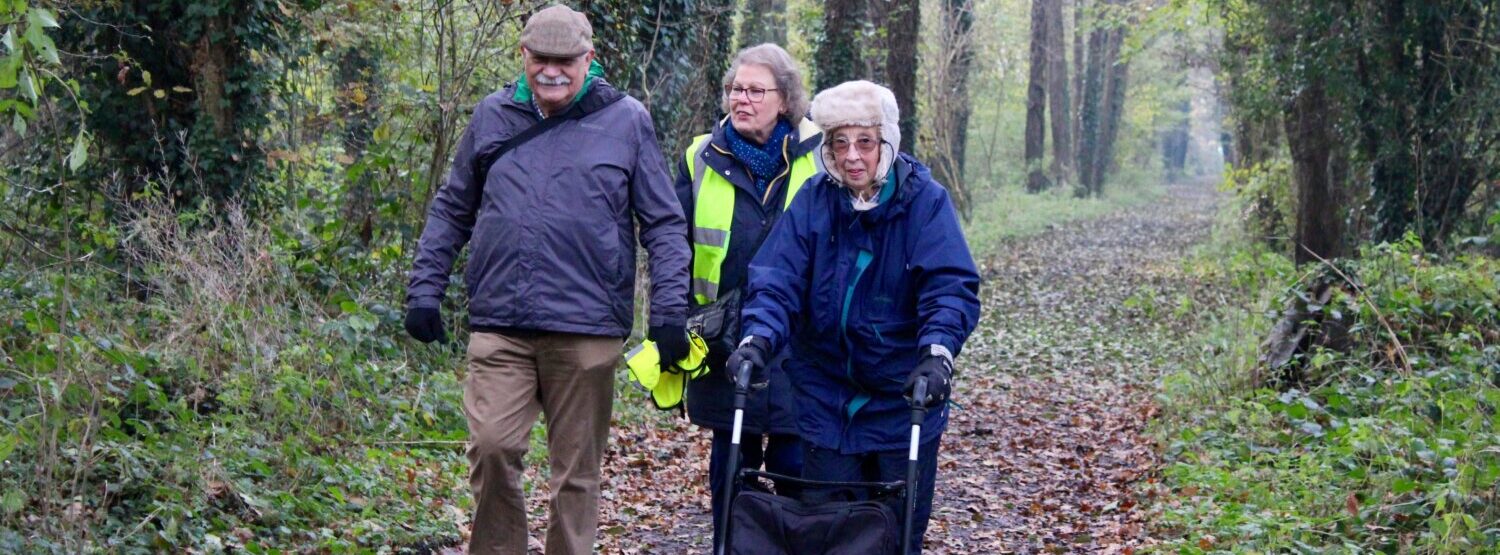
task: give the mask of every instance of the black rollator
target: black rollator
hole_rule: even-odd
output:
[[[911,399],[911,435],[906,480],[894,482],[836,482],[816,481],[739,468],[740,444],[744,410],[750,389],[751,364],[747,362],[735,370],[734,420],[727,463],[730,471],[722,493],[727,505],[719,520],[720,539],[714,550],[716,555],[895,555],[908,553],[913,538],[918,472],[918,457],[922,425],[926,415],[927,382],[917,381]],[[806,491],[820,489],[871,491],[871,499],[850,499],[811,503],[786,495],[776,495],[762,481],[769,480],[778,487]],[[885,501],[895,496],[904,497],[904,514],[899,525],[890,502]]]

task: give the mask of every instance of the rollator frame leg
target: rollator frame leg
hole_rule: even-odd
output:
[[[724,555],[727,551],[730,515],[739,469],[739,459],[744,411],[747,401],[752,363],[745,361],[734,373],[735,395],[733,403],[734,415],[730,447],[726,461],[727,473],[722,493],[724,507],[718,523],[719,535],[719,544],[715,546],[715,555]]]
[[[902,536],[901,553],[909,555],[912,551],[911,544],[913,539],[918,475],[918,462],[921,432],[921,427],[926,418],[927,383],[924,378],[915,384],[913,394],[909,401],[911,408],[911,437],[908,455],[906,484],[905,485],[905,511]]]

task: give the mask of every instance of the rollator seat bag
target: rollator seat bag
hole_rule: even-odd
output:
[[[901,522],[889,504],[878,500],[835,502],[812,504],[788,497],[751,489],[738,494],[732,503],[729,544],[729,554],[741,555],[897,555],[900,543]]]

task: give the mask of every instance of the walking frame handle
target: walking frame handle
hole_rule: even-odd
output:
[[[928,400],[928,381],[924,378],[918,380],[914,386],[912,395],[908,400],[912,408],[914,418],[918,410],[925,414]],[[921,422],[914,419],[913,424],[918,424]]]
[[[741,362],[740,367],[735,370],[734,379],[735,390],[738,396],[748,393],[750,378],[754,364],[748,360]]]

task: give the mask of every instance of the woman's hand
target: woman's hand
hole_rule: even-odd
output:
[[[750,385],[754,388],[764,387],[767,382],[765,368],[771,357],[769,340],[756,336],[749,336],[742,341],[740,345],[729,357],[726,364],[726,374],[731,381],[735,380],[735,375],[742,364],[748,361],[751,365]]]
[[[913,402],[929,408],[940,405],[948,399],[951,391],[951,385],[952,365],[947,358],[933,354],[926,354],[911,372],[903,388],[904,395]],[[923,379],[927,382],[927,399],[912,399],[916,384]]]

